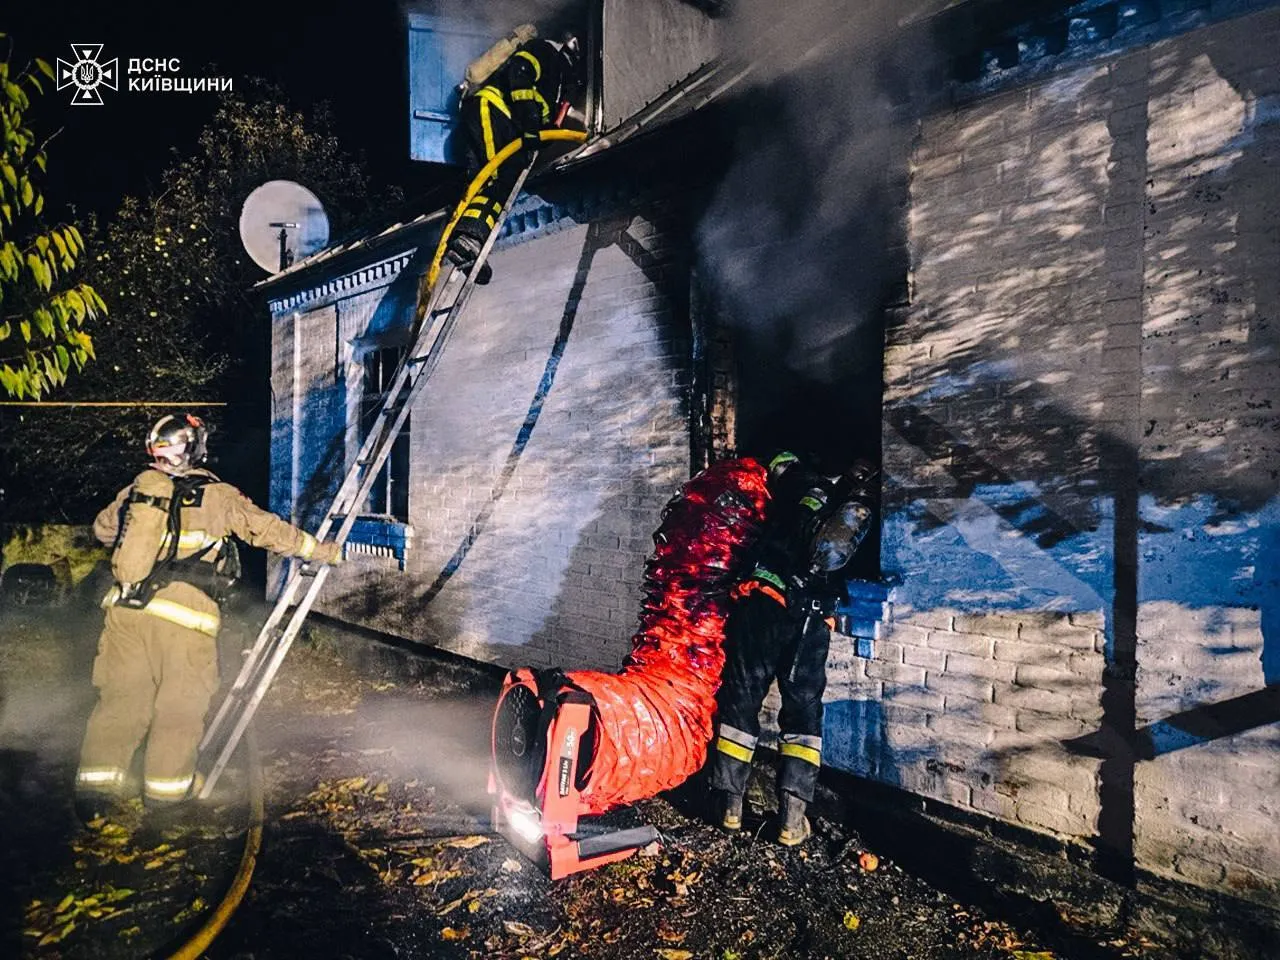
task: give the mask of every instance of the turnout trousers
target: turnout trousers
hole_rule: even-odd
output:
[[[500,97],[477,94],[464,100],[461,109],[461,122],[465,136],[465,151],[468,177],[473,178],[493,157],[513,140],[521,136],[520,131],[501,103]],[[494,226],[507,197],[519,176],[522,153],[517,153],[501,165],[496,173],[464,210],[452,233],[454,237],[465,236],[483,243]]]
[[[714,788],[738,795],[744,795],[760,731],[759,712],[772,681],[776,679],[781,697],[778,789],[809,802],[813,797],[820,768],[823,703],[830,632],[825,620],[817,616],[799,618],[780,603],[757,590],[736,602],[726,625],[726,663],[718,698],[717,736],[712,758],[710,784]]]
[[[87,725],[76,783],[77,794],[103,794],[119,799],[125,795],[132,759],[144,736],[146,740],[143,779],[143,797],[150,804],[184,800],[191,790],[198,747],[209,702],[218,685],[216,637],[209,632],[175,624],[143,610],[114,606],[108,608],[93,670],[93,682],[100,696]],[[203,596],[199,598],[212,607],[216,619],[216,605]]]

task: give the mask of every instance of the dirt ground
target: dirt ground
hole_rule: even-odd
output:
[[[905,871],[883,852],[875,865],[862,838],[846,826],[817,816],[813,840],[798,850],[773,844],[767,781],[760,777],[744,832],[731,836],[706,823],[697,786],[640,804],[631,814],[662,831],[660,851],[554,883],[489,830],[486,793],[488,726],[497,683],[427,666],[414,684],[351,666],[342,632],[326,626],[296,644],[256,723],[268,793],[264,845],[248,895],[207,955],[214,958],[599,957],[656,960],[763,960],[767,958],[1016,958],[1161,956],[1137,938],[1063,945],[1051,936],[975,906],[982,897],[956,899]],[[0,954],[36,958],[109,958],[165,955],[201,922],[226,888],[240,855],[247,815],[242,771],[226,776],[200,827],[163,835],[139,833],[136,809],[120,823],[81,828],[72,817],[70,790],[79,738],[93,697],[87,680],[99,621],[96,610],[7,612],[0,617],[0,805],[6,837],[0,905]]]

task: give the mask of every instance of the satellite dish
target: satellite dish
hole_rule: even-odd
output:
[[[270,273],[282,271],[295,262],[324,248],[329,238],[329,224],[324,208],[314,193],[296,182],[285,180],[271,180],[251,191],[243,204],[239,222],[239,231],[243,246],[255,263]]]

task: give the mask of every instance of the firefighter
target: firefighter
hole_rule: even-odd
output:
[[[521,171],[540,144],[539,131],[557,126],[563,106],[580,84],[581,52],[578,37],[567,33],[560,42],[538,38],[532,25],[525,25],[470,66],[461,109],[461,128],[465,137],[465,162],[469,182],[499,152],[514,139],[523,139],[526,150],[508,159],[466,207],[451,234],[445,253],[450,261],[465,272],[469,272],[503,208],[505,202]],[[476,277],[476,283],[488,283],[492,272],[487,262]],[[489,64],[513,45],[517,48],[493,69]]]
[[[710,786],[719,792],[718,810],[723,828],[734,831],[741,829],[743,800],[760,731],[759,711],[771,683],[776,679],[781,697],[778,788],[780,800],[779,843],[790,847],[804,842],[811,833],[805,811],[814,794],[821,762],[823,705],[828,650],[836,603],[845,590],[845,570],[870,527],[875,499],[872,484],[877,472],[862,460],[834,482],[811,469],[788,450],[777,455],[769,464],[769,501],[761,536],[748,561],[748,571],[732,591],[735,602],[726,625],[726,662],[718,697],[717,735],[711,763]]]
[[[99,697],[86,729],[76,781],[76,812],[85,822],[111,814],[123,799],[134,752],[146,737],[142,798],[150,816],[159,816],[196,792],[195,764],[206,708],[219,683],[216,641],[219,628],[219,606],[240,569],[233,535],[253,545],[318,563],[338,564],[343,550],[337,542],[324,542],[257,507],[237,489],[201,466],[206,456],[207,427],[196,415],[179,414],[162,417],[150,430],[145,447],[154,461],[95,518],[95,537],[112,548],[111,569],[115,583],[102,602],[107,611],[92,675]]]

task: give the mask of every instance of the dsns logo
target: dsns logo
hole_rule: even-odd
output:
[[[103,101],[97,87],[104,86],[112,90],[118,90],[118,57],[102,63],[99,59],[104,44],[72,43],[71,48],[77,60],[71,62],[57,58],[57,89],[61,90],[68,86],[74,86],[75,90],[71,101],[72,105],[102,105]]]

